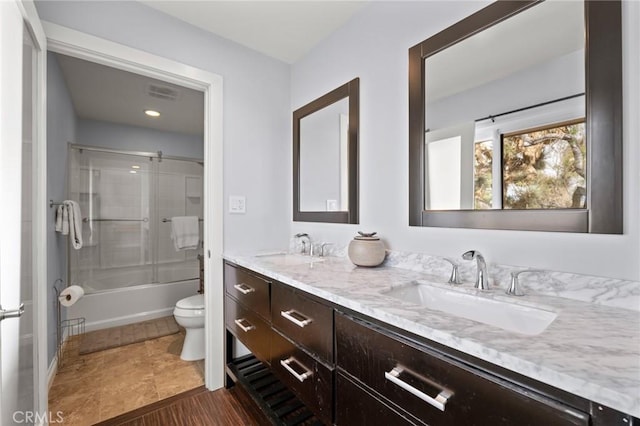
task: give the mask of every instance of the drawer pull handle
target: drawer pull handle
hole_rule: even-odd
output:
[[[239,283],[234,285],[234,288],[243,294],[245,294],[245,295],[255,291],[255,289],[249,286],[244,283]]]
[[[309,318],[306,318],[299,313],[292,309],[292,310],[285,311],[281,311],[281,316],[285,318],[298,326],[302,328],[306,326],[312,322],[313,320]],[[295,318],[292,314],[294,313],[301,317],[306,319],[301,320],[297,318]]]
[[[284,360],[280,360],[280,364],[292,375],[301,382],[304,382],[304,380],[312,376],[313,373],[307,369],[299,362],[293,357],[290,357]],[[305,371],[301,374],[297,373],[290,365],[292,362],[296,362]]]
[[[255,326],[251,324],[243,318],[239,319],[234,320],[235,324],[241,329],[245,332],[248,332],[256,328],[255,327]],[[243,322],[245,322],[250,325],[247,326],[243,325]]]
[[[446,403],[451,396],[453,396],[453,392],[443,388],[438,395],[434,398],[431,397],[407,383],[401,380],[398,376],[403,372],[403,368],[397,366],[389,372],[384,373],[386,379],[419,398],[436,408],[444,412]]]

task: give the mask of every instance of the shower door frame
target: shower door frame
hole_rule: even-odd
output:
[[[223,76],[175,61],[49,22],[43,20],[43,27],[47,36],[47,48],[51,51],[146,76],[200,91],[204,93],[204,159],[205,163],[203,184],[204,204],[203,203],[205,270],[205,386],[210,390],[220,389],[224,383],[224,355],[223,277],[223,185]]]

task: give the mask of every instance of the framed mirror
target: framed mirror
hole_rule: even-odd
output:
[[[358,146],[359,124],[359,79],[356,78],[293,112],[293,221],[347,223],[358,224]]]
[[[544,1],[498,1],[409,49],[409,222],[411,226],[601,233],[613,234],[622,233],[622,86],[621,1],[596,1],[572,2],[548,0]]]

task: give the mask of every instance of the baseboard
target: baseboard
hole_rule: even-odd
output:
[[[174,307],[172,307],[152,311],[137,313],[130,315],[122,316],[93,322],[85,323],[85,332],[88,332],[102,329],[120,326],[154,319],[172,315]]]
[[[50,391],[53,383],[58,369],[58,357],[57,352],[56,354],[53,358],[48,368],[47,381],[47,387],[49,393]]]

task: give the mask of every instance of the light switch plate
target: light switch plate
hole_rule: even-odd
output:
[[[326,210],[331,212],[334,211],[338,211],[338,204],[337,200],[333,199],[327,199],[326,202]]]
[[[229,213],[236,214],[246,214],[246,196],[229,196]]]

